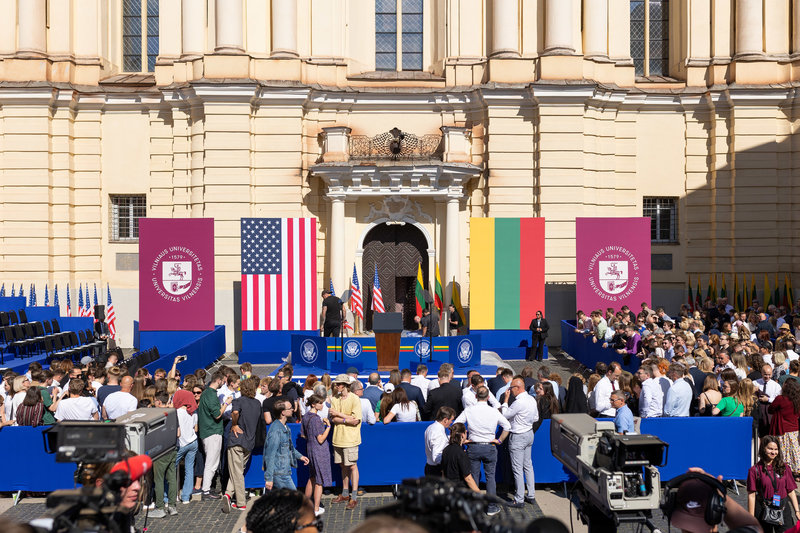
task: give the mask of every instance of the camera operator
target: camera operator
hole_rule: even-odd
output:
[[[714,478],[698,467],[692,467],[689,472],[708,477],[708,481],[701,479],[687,479],[680,484],[674,497],[674,507],[664,511],[671,525],[675,526],[683,531],[692,533],[701,532],[718,531],[718,523],[711,523],[707,521],[710,514],[706,509],[716,503],[724,507],[718,511],[720,523],[724,521],[730,532],[743,533],[754,533],[763,531],[757,519],[731,498],[727,498],[725,493],[720,492],[714,485],[718,479],[721,483],[722,477]]]

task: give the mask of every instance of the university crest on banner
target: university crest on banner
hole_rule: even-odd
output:
[[[576,262],[577,308],[588,312],[609,307],[619,310],[624,304],[636,309],[642,301],[650,304],[650,218],[576,218]]]

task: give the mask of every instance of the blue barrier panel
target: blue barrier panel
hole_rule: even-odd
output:
[[[751,418],[726,418],[695,417],[646,419],[642,421],[642,431],[659,437],[670,445],[667,465],[661,469],[662,480],[668,480],[684,472],[691,466],[698,466],[715,475],[722,475],[724,479],[744,479],[751,464]],[[362,427],[362,444],[359,451],[360,484],[381,486],[398,483],[406,478],[423,476],[425,462],[424,431],[432,422],[396,423]],[[54,455],[45,454],[41,437],[42,428],[7,427],[0,430],[0,456],[15,458],[6,464],[4,475],[0,477],[0,491],[28,490],[33,491],[48,491],[73,487],[73,464],[56,464]],[[546,420],[536,433],[532,453],[536,483],[557,483],[571,479],[570,475],[552,455],[550,449],[550,421]],[[248,488],[263,487],[262,450],[255,450],[245,475],[245,483]],[[307,441],[299,436],[300,424],[289,424],[295,445],[304,455]],[[301,464],[294,476],[300,487],[306,484],[308,469]],[[725,454],[709,450],[709,443],[724,442]],[[332,463],[333,476],[336,483],[340,484],[340,468]]]
[[[292,335],[319,336],[319,331],[313,330],[306,331],[302,330],[289,330],[285,331],[242,331],[242,346],[239,353],[242,358],[254,364],[279,364],[284,360],[291,349],[291,341]]]
[[[170,369],[176,355],[187,355],[188,359],[177,364],[177,368],[183,376],[193,372],[198,368],[204,368],[212,363],[225,353],[225,327],[218,324],[212,332],[170,332],[183,334],[194,333],[200,333],[200,338],[196,338],[185,345],[179,347],[166,354],[159,345],[160,358],[144,367],[152,372],[158,368]],[[141,332],[142,343],[153,332]]]
[[[16,313],[20,309],[25,308],[27,304],[27,298],[15,296],[16,297],[5,296],[7,297],[0,297],[0,312],[15,311]]]
[[[135,320],[133,324],[133,346],[135,350],[140,350],[140,334],[139,321]]]
[[[207,335],[210,331],[140,331],[140,344],[142,347],[149,348],[154,346],[158,348],[161,354],[166,354],[171,353]]]
[[[62,331],[76,331],[90,329],[88,330],[93,330],[93,325],[94,319],[90,317],[58,317],[57,321]]]
[[[73,475],[76,470],[76,465],[71,463],[55,463],[55,455],[45,454],[42,433],[45,428],[21,427],[11,426],[0,429],[0,454],[7,459],[4,463],[3,474],[0,478],[0,491],[4,492],[21,490],[43,492],[61,489],[69,489],[74,487]]]
[[[591,336],[586,336],[575,332],[575,321],[571,321],[561,320],[562,344],[562,349],[575,359],[583,364],[588,368],[593,369],[597,362],[603,362],[607,364],[613,361],[619,362],[624,370],[634,373],[638,370],[641,360],[634,355],[630,357],[626,364],[624,356],[619,354],[614,350],[610,348],[603,348],[600,342],[594,343]]]
[[[51,306],[37,306],[35,307],[26,307],[25,309],[27,317],[29,321],[38,321],[51,320],[54,318],[59,318],[59,309]]]
[[[525,359],[531,343],[531,331],[526,329],[518,330],[471,330],[470,334],[475,335],[477,334],[482,336],[483,349],[495,352],[503,359]],[[545,345],[543,355],[544,360],[548,358],[547,346]]]

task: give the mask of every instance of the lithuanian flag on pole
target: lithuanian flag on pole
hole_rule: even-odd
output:
[[[443,302],[444,300],[443,291],[438,264],[437,262],[435,265],[435,284],[434,299],[436,307],[439,312],[439,317],[440,319],[442,314],[443,308]]]
[[[544,218],[470,218],[470,330],[512,330],[527,329],[537,310],[544,311],[544,272],[545,268],[544,251]]]
[[[426,304],[424,296],[424,281],[421,267],[421,263],[418,263],[418,272],[416,280],[415,288],[416,306],[416,316],[422,317],[422,311],[426,308]]]

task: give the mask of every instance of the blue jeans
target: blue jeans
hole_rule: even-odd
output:
[[[274,474],[273,477],[273,490],[284,488],[292,490],[297,490],[294,482],[290,474]]]
[[[468,445],[467,454],[470,460],[471,466],[471,474],[476,484],[479,483],[481,471],[481,464],[483,464],[486,480],[486,493],[490,495],[496,495],[496,482],[495,477],[497,462],[497,449],[495,445],[489,444],[484,444],[472,443]],[[496,504],[489,504],[490,510],[496,508]]]
[[[194,468],[195,459],[198,449],[198,441],[196,440],[191,443],[178,449],[176,457],[176,472],[179,472],[179,465],[181,460],[185,458],[185,472],[183,484],[181,492],[181,501],[190,501],[193,488]]]

